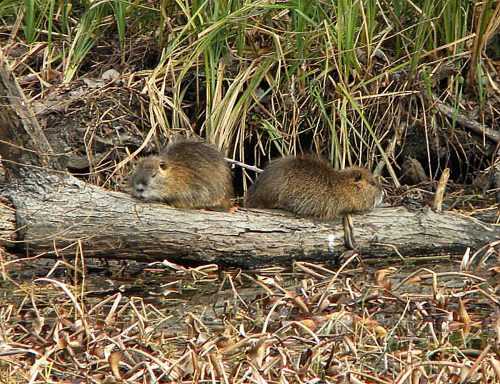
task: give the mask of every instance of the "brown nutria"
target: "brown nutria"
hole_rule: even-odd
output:
[[[298,157],[288,156],[270,162],[248,191],[246,207],[276,208],[289,211],[299,215],[323,219],[331,219],[353,213],[359,213],[369,211],[382,201],[383,194],[381,186],[367,169],[357,167],[353,167],[338,171],[324,161],[311,157]]]
[[[144,201],[161,201],[178,208],[207,208],[230,207],[233,190],[231,172],[228,164],[218,149],[212,145],[190,139],[174,142],[167,146],[166,150],[159,155],[150,156],[138,160],[135,167],[130,180],[130,191],[133,196]]]

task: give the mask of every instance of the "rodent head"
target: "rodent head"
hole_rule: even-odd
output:
[[[379,182],[375,178],[371,172],[364,168],[355,167],[351,167],[340,172],[350,179],[353,190],[352,197],[354,201],[354,205],[359,212],[367,211],[381,204],[383,199],[383,190]]]
[[[130,179],[130,190],[132,195],[137,198],[146,201],[160,201],[165,199],[165,194],[169,185],[168,170],[168,166],[165,160],[160,156],[151,156],[142,158],[137,161]]]

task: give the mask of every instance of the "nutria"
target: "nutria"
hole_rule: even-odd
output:
[[[357,167],[353,167],[338,171],[322,160],[311,157],[295,157],[289,156],[270,162],[248,191],[246,207],[276,208],[289,211],[299,215],[321,219],[332,219],[352,213],[359,213],[369,211],[381,202],[383,195],[381,186],[367,169]]]
[[[171,144],[159,155],[155,155],[139,159],[136,164],[130,180],[130,191],[133,196],[144,201],[161,201],[178,208],[207,208],[230,207],[233,189],[230,169],[228,164],[218,149],[212,145],[194,140],[182,140]]]

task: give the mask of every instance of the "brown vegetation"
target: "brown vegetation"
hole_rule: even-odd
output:
[[[219,273],[214,265],[195,268],[184,268],[171,263],[155,263],[148,266],[91,264],[81,256],[73,262],[34,268],[32,260],[3,266],[11,270],[0,291],[3,346],[0,350],[0,375],[7,383],[44,382],[177,382],[211,382],[224,383],[268,381],[347,383],[492,383],[500,380],[498,348],[500,329],[498,314],[497,279],[479,266],[497,256],[488,248],[472,256],[464,255],[463,270],[426,260],[425,268],[414,270],[414,266],[384,269],[378,262],[378,270],[354,265],[359,255],[347,254],[345,263],[338,269],[307,263],[295,263],[293,274],[278,267],[251,271],[228,271]]]
[[[29,1],[0,1],[0,149],[4,169],[0,169],[0,286],[0,383],[212,382],[217,383],[309,382],[386,384],[500,383],[500,325],[498,312],[500,160],[498,77],[500,2],[328,0],[263,2],[255,1]],[[153,203],[141,203],[122,193],[133,159],[159,152],[171,136],[202,136],[235,162],[251,166],[233,168],[237,193],[242,196],[256,176],[255,169],[277,157],[311,152],[319,154],[337,168],[364,165],[382,178],[389,208],[354,218],[359,249],[346,252],[340,241],[340,223],[297,219],[279,212],[265,213],[241,210],[232,216],[216,212],[184,211]],[[112,261],[110,257],[135,258],[143,263]],[[251,268],[231,270],[226,265],[236,262]],[[172,259],[202,266],[178,266]],[[273,268],[256,269],[261,260]],[[17,79],[27,97],[20,92],[12,78]],[[459,255],[460,265],[448,254]],[[294,259],[316,260],[317,265]]]

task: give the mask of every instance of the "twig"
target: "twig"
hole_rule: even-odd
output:
[[[445,103],[434,98],[434,105],[438,111],[447,116],[456,120],[460,124],[469,129],[479,134],[483,135],[490,140],[496,143],[500,143],[500,134],[492,129],[484,126],[481,124],[473,120],[465,114],[459,112],[451,107]]]
[[[450,169],[446,168],[442,173],[437,186],[434,198],[433,206],[433,210],[437,212],[441,212],[442,210],[442,206],[443,198],[446,187],[449,177],[450,173]]]
[[[237,165],[243,168],[259,173],[263,172],[263,170],[257,167],[245,164],[235,160],[227,158],[224,159],[228,162],[228,163]]]

